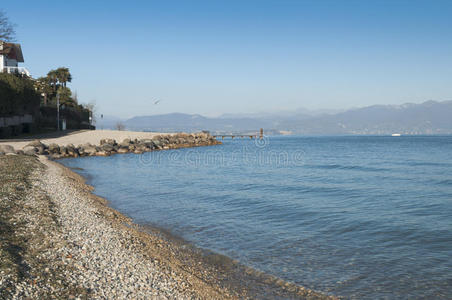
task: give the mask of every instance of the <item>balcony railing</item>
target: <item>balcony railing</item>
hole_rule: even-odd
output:
[[[30,73],[26,68],[22,67],[17,67],[7,66],[3,68],[3,73],[18,74],[27,75],[25,76],[31,77]]]

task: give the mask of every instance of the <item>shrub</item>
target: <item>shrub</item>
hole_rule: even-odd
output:
[[[29,114],[35,114],[39,111],[40,99],[40,95],[35,90],[32,79],[12,74],[0,73],[0,116],[5,116]]]

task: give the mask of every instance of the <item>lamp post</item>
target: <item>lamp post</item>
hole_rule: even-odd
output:
[[[58,92],[56,96],[57,104],[57,131],[61,130],[60,129],[59,114],[59,105],[60,107],[59,102],[60,95]]]

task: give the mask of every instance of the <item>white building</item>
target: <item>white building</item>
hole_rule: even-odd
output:
[[[24,74],[30,76],[29,71],[25,68],[18,66],[18,63],[23,63],[24,60],[20,44],[4,42],[5,41],[0,41],[0,72],[5,73],[15,73]]]

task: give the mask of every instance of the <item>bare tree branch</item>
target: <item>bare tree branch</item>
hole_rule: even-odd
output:
[[[125,126],[122,122],[117,122],[115,125],[115,129],[119,131],[124,131],[126,127]]]
[[[12,41],[15,39],[16,33],[14,28],[16,24],[11,23],[6,15],[3,11],[0,11],[0,40],[8,41]]]

